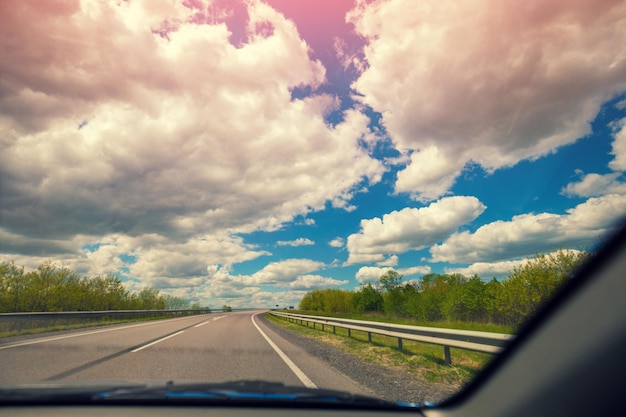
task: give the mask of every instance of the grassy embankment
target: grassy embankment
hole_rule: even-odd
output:
[[[404,340],[402,351],[398,350],[397,339],[385,336],[372,334],[372,343],[368,342],[367,333],[352,330],[350,338],[346,329],[336,328],[336,334],[332,334],[332,328],[328,325],[323,332],[320,326],[314,328],[292,323],[266,313],[267,319],[284,328],[327,344],[367,361],[390,368],[404,371],[420,379],[433,383],[441,383],[458,389],[464,385],[470,380],[489,362],[493,355],[459,349],[451,348],[452,365],[446,365],[442,346]],[[382,315],[347,315],[333,314],[333,316],[354,319],[435,327],[494,332],[503,333],[514,333],[514,329],[508,326],[474,323],[417,323],[413,321],[386,317]],[[324,315],[318,313],[302,312],[313,315]]]

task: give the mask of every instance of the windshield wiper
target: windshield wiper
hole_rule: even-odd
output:
[[[202,405],[268,406],[289,407],[349,408],[412,410],[419,409],[419,404],[411,403],[395,403],[373,397],[332,390],[287,386],[281,383],[261,381],[237,381],[221,383],[191,383],[175,384],[171,381],[164,384],[131,384],[99,385],[78,387],[73,386],[0,389],[0,404],[4,403],[37,402],[65,404],[153,404]]]
[[[125,388],[99,393],[93,397],[97,400],[127,400],[141,399],[177,401],[236,401],[246,403],[285,403],[306,405],[332,405],[385,408],[394,407],[408,407],[417,408],[418,404],[406,403],[394,403],[372,397],[333,390],[288,386],[280,383],[261,381],[235,381],[223,383],[194,383],[176,384],[169,382],[163,386],[138,388]]]

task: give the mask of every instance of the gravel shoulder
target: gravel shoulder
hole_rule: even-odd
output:
[[[266,319],[263,315],[258,315],[260,319],[282,337],[305,350],[310,354],[318,358],[350,378],[373,391],[377,397],[391,401],[418,402],[440,402],[455,393],[456,389],[442,384],[438,384],[416,378],[415,376],[397,369],[391,369],[362,359],[344,352],[322,342],[285,329]]]

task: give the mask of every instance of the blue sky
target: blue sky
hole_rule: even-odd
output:
[[[599,243],[626,211],[626,5],[622,2],[523,2],[490,0],[418,2],[407,0],[299,0],[235,0],[170,2],[156,0],[147,5],[139,2],[70,3],[42,8],[24,2],[0,15],[0,71],[4,94],[0,99],[1,162],[0,167],[0,259],[31,268],[50,260],[85,275],[116,274],[134,291],[148,286],[214,307],[226,304],[236,307],[296,305],[306,291],[317,288],[355,288],[394,268],[410,281],[430,272],[502,278],[531,255],[563,248],[582,249]]]

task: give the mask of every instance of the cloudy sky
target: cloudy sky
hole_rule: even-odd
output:
[[[0,0],[0,259],[31,268],[49,259],[86,275],[117,274],[131,290],[149,286],[214,307],[296,305],[307,289],[336,287],[350,289],[375,280],[390,267],[412,280],[430,272],[476,273],[485,279],[504,276],[527,256],[560,248],[587,248],[598,244],[626,211],[626,2],[619,0],[435,0],[266,0],[20,1]]]

